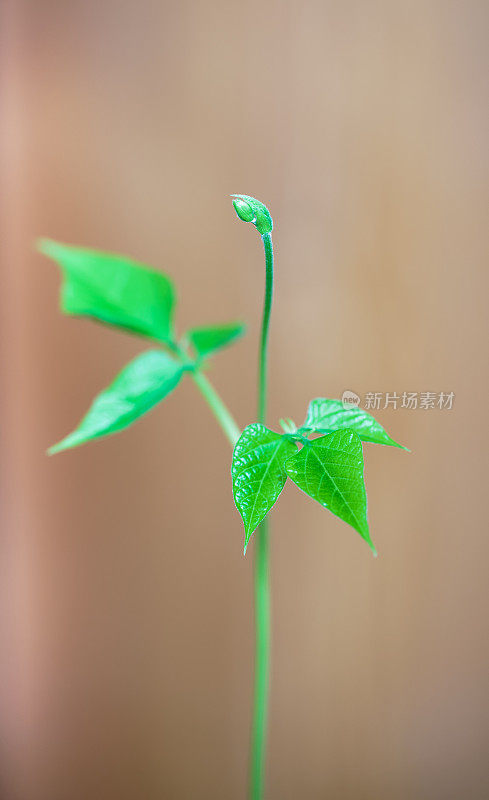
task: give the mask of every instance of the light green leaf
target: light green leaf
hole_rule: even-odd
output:
[[[89,317],[104,323],[167,343],[172,337],[172,315],[175,302],[175,293],[173,283],[166,275],[148,268],[126,257],[62,244],[48,239],[43,239],[38,244],[39,251],[56,261],[62,269],[64,279],[61,294],[61,306],[64,313]]]
[[[365,411],[357,407],[345,407],[342,401],[322,398],[316,398],[310,402],[305,422],[301,429],[319,433],[326,433],[345,428],[353,429],[363,441],[394,446],[407,450],[408,449],[393,440],[375,418]]]
[[[244,334],[246,326],[242,323],[236,322],[223,325],[218,325],[198,327],[190,329],[186,335],[196,352],[198,356],[206,356],[230,344],[235,340]]]
[[[288,439],[260,424],[256,423],[245,428],[234,448],[232,466],[233,492],[236,505],[243,520],[245,531],[245,553],[251,535],[273,506],[281,492],[286,481],[285,462],[296,450],[296,446]]]
[[[359,436],[353,430],[344,429],[316,439],[307,444],[297,453],[287,460],[285,467],[287,474],[296,484],[303,491],[357,530],[375,552],[369,533],[367,518],[367,501],[363,473],[364,468],[362,446]]]
[[[111,385],[96,397],[90,409],[77,428],[59,443],[50,448],[49,453],[53,454],[77,446],[94,439],[117,432],[127,427],[157,404],[176,387],[184,371],[182,365],[162,351],[150,350],[140,355],[126,366]]]

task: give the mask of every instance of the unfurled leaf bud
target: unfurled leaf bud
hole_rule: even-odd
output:
[[[233,205],[238,216],[242,220],[246,222],[252,222],[262,236],[271,232],[273,227],[273,222],[270,213],[264,204],[252,197],[244,195],[232,195],[233,199]]]

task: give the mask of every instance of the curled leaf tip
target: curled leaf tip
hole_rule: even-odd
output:
[[[271,232],[273,227],[273,222],[270,213],[265,205],[253,197],[245,195],[231,195],[233,199],[233,206],[239,218],[243,221],[248,222],[252,222],[262,236]]]

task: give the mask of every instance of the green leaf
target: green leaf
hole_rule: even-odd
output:
[[[59,443],[50,448],[49,453],[53,454],[77,446],[94,439],[120,431],[131,424],[164,398],[176,387],[184,371],[182,366],[163,351],[151,350],[140,355],[126,366],[111,385],[96,397],[88,412],[77,428]]]
[[[243,323],[236,322],[223,325],[205,326],[190,329],[186,335],[199,357],[206,356],[230,344],[235,340],[243,335],[246,327]]]
[[[61,294],[61,307],[66,314],[86,316],[119,328],[166,343],[172,339],[172,315],[175,302],[175,293],[173,283],[166,275],[148,268],[126,257],[62,244],[48,239],[43,239],[38,244],[39,251],[56,261],[62,269],[64,279]]]
[[[288,439],[260,424],[256,423],[246,427],[235,445],[232,464],[233,493],[237,508],[243,520],[245,531],[245,553],[249,541],[255,529],[271,509],[283,489],[286,479],[285,462],[296,450],[296,446]]]
[[[345,407],[342,401],[322,398],[316,398],[310,402],[305,422],[301,429],[318,433],[327,433],[337,430],[347,428],[354,430],[363,441],[394,446],[407,450],[408,449],[391,438],[375,418],[363,410],[357,407]]]
[[[353,430],[344,429],[316,439],[306,445],[286,462],[285,467],[287,474],[297,485],[304,492],[356,529],[367,542],[375,554],[375,549],[370,538],[367,519],[367,501],[363,473],[364,468],[362,446],[359,436]]]

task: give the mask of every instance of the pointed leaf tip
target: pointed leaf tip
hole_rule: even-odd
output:
[[[48,238],[44,237],[40,237],[35,241],[34,245],[34,249],[39,252],[45,255],[49,255],[49,246],[52,241]]]

